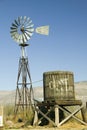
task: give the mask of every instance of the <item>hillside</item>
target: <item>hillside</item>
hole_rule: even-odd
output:
[[[85,82],[79,82],[75,83],[75,94],[77,99],[81,99],[83,102],[83,103],[87,102],[87,81],[83,81]]]
[[[75,95],[76,99],[80,99],[84,102],[86,102],[87,100],[87,81],[82,81],[84,82],[79,82],[75,83]],[[15,90],[11,91],[0,91],[0,104],[5,104],[10,103],[8,104],[13,103],[14,103],[15,99]],[[35,87],[34,90],[34,98],[40,100],[43,98],[43,88],[41,87]]]

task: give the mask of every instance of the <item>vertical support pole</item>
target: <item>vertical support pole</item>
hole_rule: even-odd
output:
[[[3,106],[0,106],[0,130],[3,126]]]
[[[81,113],[82,119],[85,123],[85,110],[84,106],[81,110]]]
[[[87,123],[87,103],[86,101],[86,106],[81,109],[81,113],[83,121]]]
[[[37,125],[38,121],[38,112],[39,111],[35,110],[34,117],[33,125],[35,125],[33,126]]]
[[[55,123],[58,127],[59,123],[59,110],[58,105],[53,106],[55,107]]]
[[[86,110],[87,108],[87,101],[86,103]]]

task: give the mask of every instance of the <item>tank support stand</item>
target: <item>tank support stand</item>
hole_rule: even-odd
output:
[[[84,125],[87,125],[87,124],[84,120],[82,115],[82,120],[80,119],[76,116],[75,115],[79,112],[81,111],[81,116],[82,114],[82,109],[84,106],[83,105],[78,103],[79,104],[71,105],[70,105],[71,106],[69,107],[74,106],[75,109],[75,106],[79,106],[77,107],[76,108],[72,113],[69,109],[68,111],[69,108],[67,108],[68,105],[56,104],[52,105],[54,104],[52,103],[49,104],[49,108],[47,112],[45,113],[40,109],[41,107],[39,106],[46,107],[47,109],[48,103],[47,104],[45,103],[40,103],[38,104],[37,105],[35,109],[35,115],[33,125],[39,125],[39,124],[42,120],[44,118],[49,121],[52,125],[58,127],[65,123],[66,122],[71,118],[73,118],[79,122]],[[65,117],[61,122],[60,120],[60,116],[59,112],[60,110],[68,115],[69,116]],[[49,116],[50,112],[53,111],[54,109],[54,120],[52,120]],[[39,119],[38,120],[38,115],[40,114],[43,116]]]

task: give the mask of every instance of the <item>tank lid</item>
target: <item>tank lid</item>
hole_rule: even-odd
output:
[[[42,73],[45,74],[49,74],[47,75],[52,74],[73,74],[73,72],[69,71],[49,71],[47,72]]]

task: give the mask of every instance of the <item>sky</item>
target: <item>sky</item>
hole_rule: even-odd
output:
[[[20,16],[26,16],[31,18],[34,25],[34,29],[40,26],[49,25],[50,29],[49,30],[49,35],[47,36],[38,34],[34,32],[34,33],[30,40],[28,41],[29,45],[26,49],[27,49],[27,53],[29,64],[30,72],[32,80],[32,82],[38,81],[37,83],[33,83],[33,87],[39,86],[43,86],[43,81],[39,81],[43,79],[43,73],[49,71],[54,71],[58,70],[63,71],[70,71],[74,73],[74,82],[85,81],[87,81],[87,0],[0,0],[0,90],[12,90],[16,89],[16,84],[18,72],[19,60],[21,53],[19,45],[12,39],[10,33],[10,29],[12,22]]]

